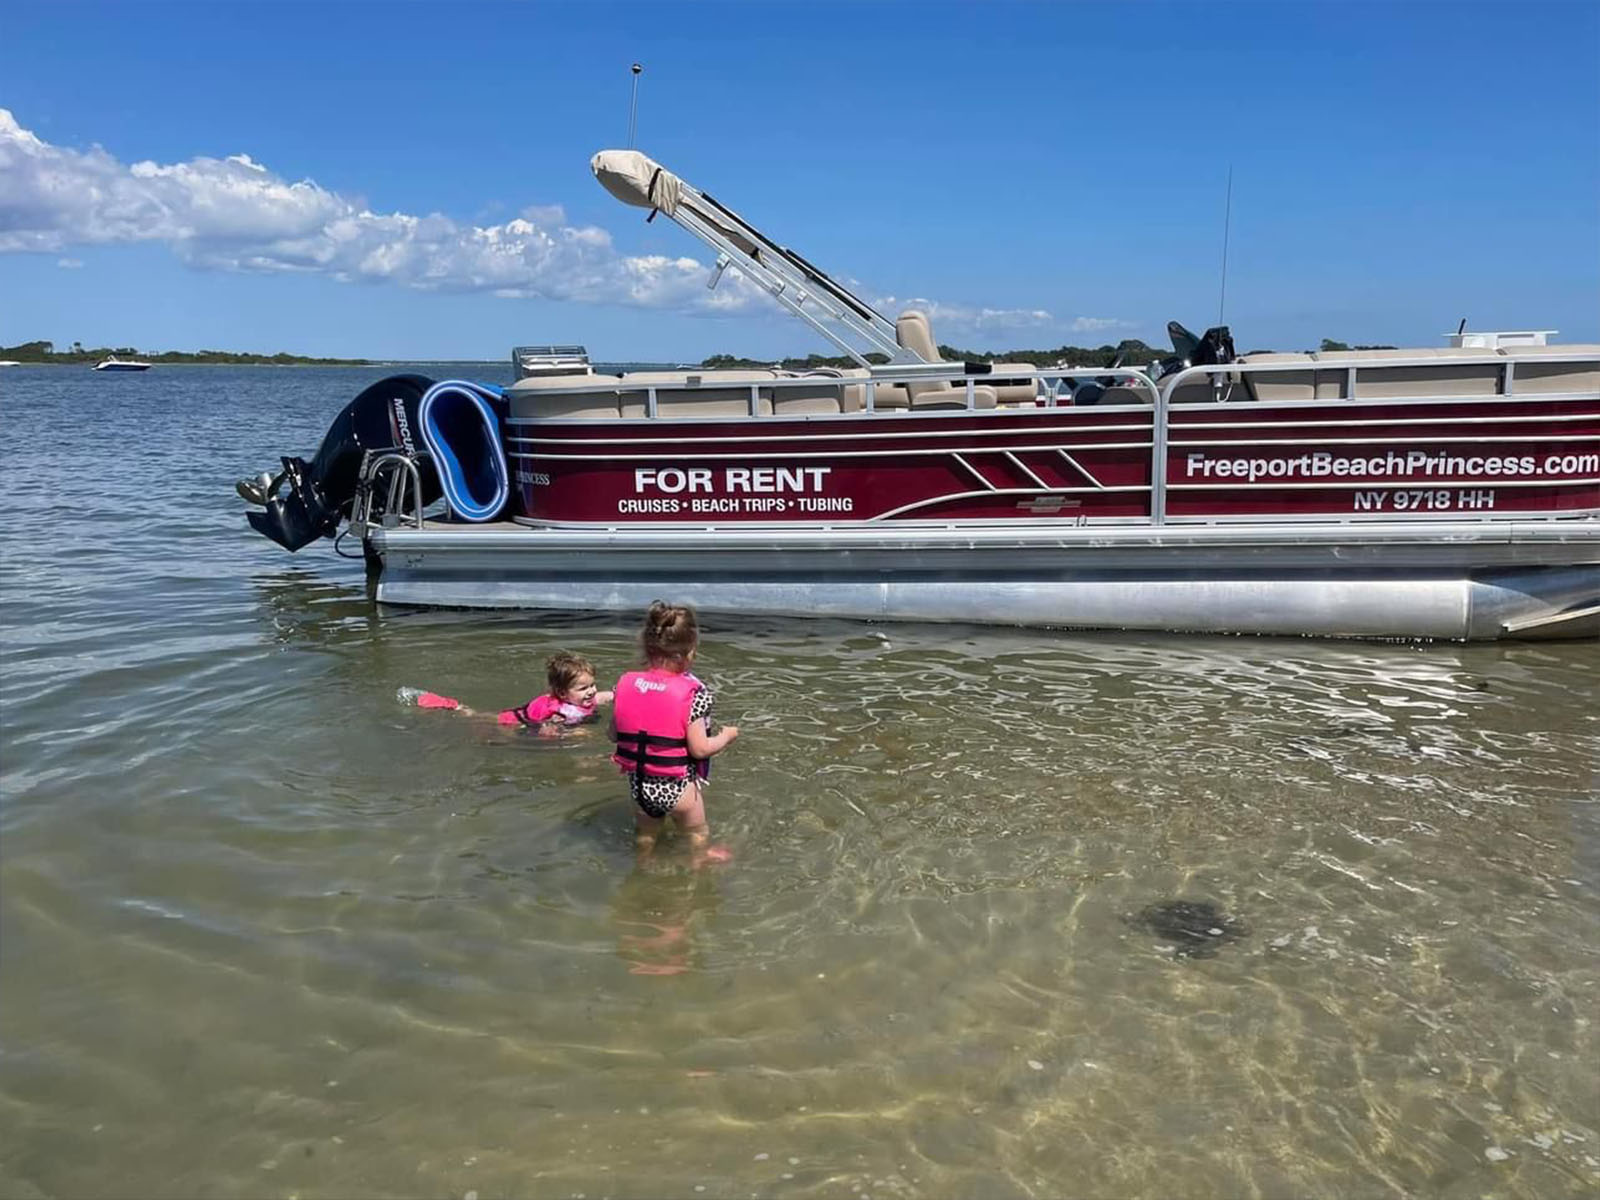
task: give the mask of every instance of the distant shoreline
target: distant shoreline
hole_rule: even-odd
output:
[[[308,360],[301,362],[279,362],[248,359],[207,359],[203,361],[174,361],[130,354],[126,357],[163,367],[198,367],[221,366],[378,368],[401,368],[421,366],[452,365],[472,366],[501,365],[501,360],[459,360],[437,359],[407,360],[340,360],[336,361]],[[100,359],[76,360],[60,357],[49,360],[13,360],[17,366],[93,367]]]
[[[371,360],[293,355],[283,352],[268,354],[206,350],[194,352],[170,351],[155,353],[144,352],[132,347],[86,347],[75,341],[69,350],[58,352],[50,340],[36,340],[12,346],[0,346],[0,361],[14,361],[20,365],[92,366],[109,357],[147,362],[153,365],[173,365],[370,366],[383,364]]]

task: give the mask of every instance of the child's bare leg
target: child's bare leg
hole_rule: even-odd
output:
[[[723,847],[710,846],[710,836],[704,806],[703,797],[697,781],[690,781],[671,814],[678,826],[689,838],[692,864],[697,868],[709,862],[727,861],[732,855]]]
[[[636,807],[635,811],[636,821],[636,835],[635,839],[636,857],[639,861],[644,861],[652,855],[660,833],[665,823],[663,818],[653,817]]]

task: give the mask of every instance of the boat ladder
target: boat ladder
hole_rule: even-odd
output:
[[[420,465],[430,457],[426,451],[408,452],[392,450],[375,453],[371,450],[364,452],[348,525],[348,534],[364,539],[370,527],[397,528],[409,517],[420,531],[424,526],[424,508]]]

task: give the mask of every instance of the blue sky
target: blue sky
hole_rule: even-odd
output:
[[[637,146],[891,311],[913,300],[932,307],[938,340],[976,349],[1163,339],[1168,318],[1200,330],[1217,319],[1226,177],[1234,170],[1226,318],[1242,348],[1310,348],[1319,338],[1432,346],[1464,316],[1473,328],[1557,328],[1563,342],[1600,341],[1600,4],[843,4],[43,3],[9,0],[0,14],[0,182],[0,345],[40,338],[161,350],[212,348],[398,358],[502,358],[519,341],[583,341],[597,359],[693,359],[723,351],[762,356],[830,350],[820,338],[734,279],[713,311],[702,283],[711,254],[682,229],[614,202],[588,173],[593,152],[626,143],[630,61],[642,61]]]

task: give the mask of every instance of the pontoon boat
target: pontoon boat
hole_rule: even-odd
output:
[[[312,462],[295,458],[242,493],[267,505],[250,523],[292,550],[347,523],[376,572],[376,599],[385,604],[637,611],[659,596],[718,612],[1071,627],[1444,639],[1595,636],[1600,630],[1600,345],[1551,345],[1545,333],[1462,335],[1443,348],[1236,355],[1226,327],[1197,338],[1174,325],[1174,357],[1140,371],[941,361],[927,317],[910,311],[893,320],[710,197],[634,150],[597,154],[592,169],[614,196],[674,220],[716,253],[715,278],[733,266],[856,362],[847,370],[690,370],[612,375],[544,370],[518,350],[516,383],[503,390],[403,375],[375,385],[345,409]]]

